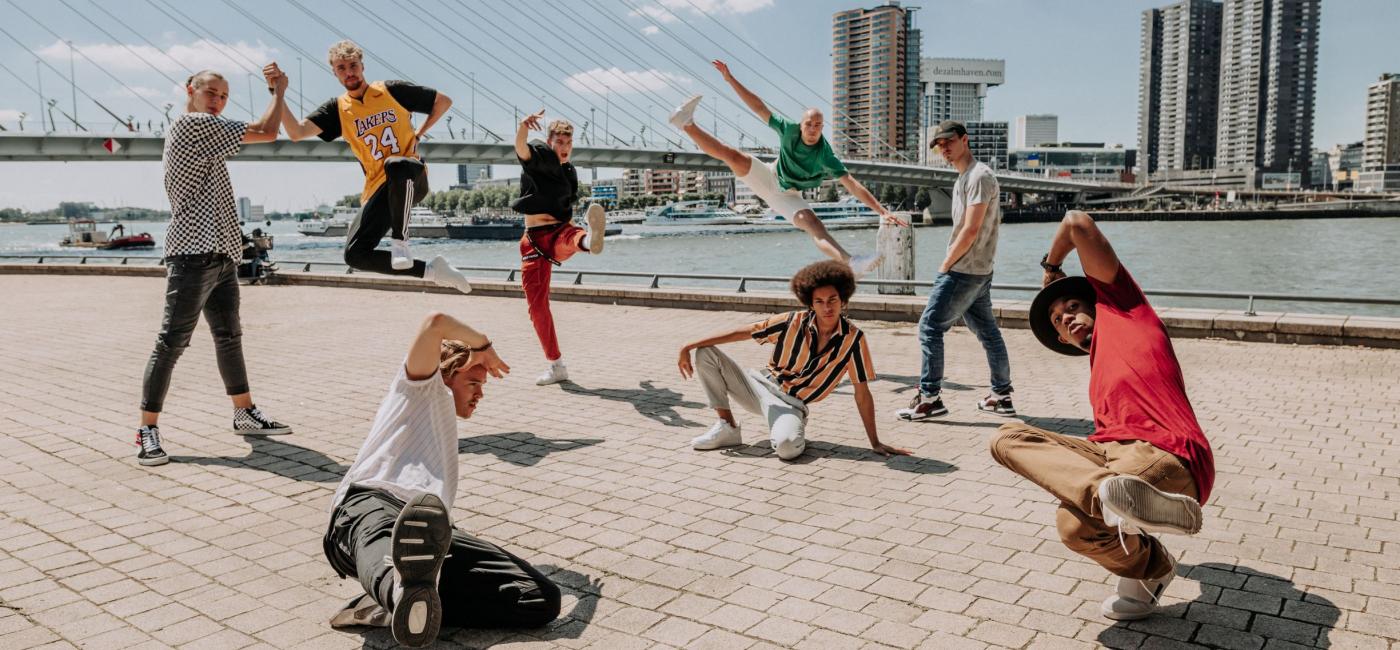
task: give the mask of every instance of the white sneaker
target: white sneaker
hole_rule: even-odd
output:
[[[721,419],[714,424],[706,433],[693,439],[691,443],[694,450],[710,450],[733,446],[742,445],[742,440],[739,427],[732,425]]]
[[[671,114],[668,121],[679,130],[685,127],[694,123],[693,115],[703,96],[701,95],[695,95],[688,99]]]
[[[588,227],[588,246],[590,254],[597,255],[603,252],[605,241],[606,215],[604,208],[599,204],[595,203],[590,205],[586,213],[586,219]]]
[[[451,266],[443,256],[439,255],[428,263],[424,277],[438,285],[456,289],[464,294],[469,294],[472,290],[471,284],[463,274]]]
[[[568,380],[568,374],[567,369],[562,360],[556,360],[550,364],[547,370],[536,379],[536,385],[541,386],[549,385],[562,382]]]
[[[404,270],[412,268],[414,263],[407,241],[398,239],[390,239],[391,267],[395,270]]]
[[[1119,528],[1120,537],[1124,534],[1143,533],[1148,534],[1161,533],[1193,535],[1200,531],[1202,524],[1202,511],[1196,500],[1184,495],[1168,493],[1160,490],[1138,477],[1130,475],[1119,475],[1101,481],[1097,491],[1104,521],[1109,526]]]
[[[1111,596],[1101,603],[1101,614],[1112,620],[1136,620],[1148,617],[1158,609],[1160,598],[1175,576],[1177,564],[1175,558],[1168,554],[1171,570],[1160,578],[1152,580],[1141,580],[1119,577],[1116,595]]]
[[[856,278],[859,279],[871,272],[877,269],[883,260],[883,256],[876,252],[857,255],[850,258],[849,265]]]

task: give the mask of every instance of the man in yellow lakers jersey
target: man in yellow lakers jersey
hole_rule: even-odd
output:
[[[347,264],[356,269],[394,275],[418,276],[467,293],[472,289],[464,276],[439,256],[428,262],[412,259],[406,239],[409,210],[429,192],[426,169],[417,152],[417,142],[451,106],[451,99],[436,90],[402,81],[366,82],[363,67],[363,50],[349,40],[332,44],[328,54],[329,65],[346,92],[316,108],[299,123],[284,104],[281,124],[293,142],[316,135],[327,142],[344,137],[365,173],[361,212],[348,231],[344,257]],[[390,252],[376,250],[385,233],[391,234]],[[414,112],[428,115],[416,129],[410,116]]]

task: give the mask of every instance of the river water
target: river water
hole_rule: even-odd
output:
[[[1214,222],[1108,222],[1100,224],[1124,262],[1144,288],[1400,298],[1400,218]],[[738,233],[744,228],[625,225],[623,234],[609,239],[603,256],[577,255],[561,269],[786,276],[805,263],[822,259],[806,234],[791,228],[765,228]],[[996,283],[1036,284],[1042,275],[1037,263],[1047,248],[1056,224],[1003,224],[996,257]],[[412,240],[413,249],[420,258],[441,254],[456,265],[514,267],[519,263],[518,243],[453,240]],[[343,239],[301,236],[291,221],[276,221],[262,229],[277,236],[273,260],[340,261]],[[0,225],[0,254],[73,254],[85,251],[57,246],[67,229],[65,225]],[[932,279],[947,244],[949,226],[916,228],[916,279]],[[1298,302],[1259,302],[1258,310],[1400,316],[1400,307]],[[1154,296],[1154,305],[1243,309],[1244,302]],[[833,235],[851,252],[874,247],[875,229],[836,230]],[[149,232],[163,243],[166,222],[131,222],[127,232]],[[1027,299],[1027,292],[999,291],[995,298]],[[160,248],[129,253],[135,256],[158,256]],[[1072,255],[1066,269],[1077,268]],[[585,281],[622,282],[599,278]],[[663,281],[678,286],[684,281]],[[755,289],[776,287],[756,284]]]

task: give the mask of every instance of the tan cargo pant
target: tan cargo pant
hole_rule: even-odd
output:
[[[1100,443],[1043,430],[1019,422],[1003,425],[990,442],[992,458],[1008,469],[1037,484],[1061,501],[1056,517],[1057,528],[1063,542],[1071,550],[1093,560],[1115,575],[1142,580],[1161,577],[1171,570],[1166,551],[1159,541],[1147,535],[1126,535],[1120,543],[1117,529],[1104,524],[1097,493],[1100,482],[1115,475],[1134,475],[1164,491],[1199,498],[1193,478],[1179,458],[1142,441]]]

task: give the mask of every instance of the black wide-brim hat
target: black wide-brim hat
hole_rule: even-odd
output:
[[[1075,346],[1061,341],[1059,334],[1052,324],[1049,310],[1053,302],[1061,297],[1077,296],[1087,304],[1095,303],[1096,291],[1088,279],[1082,276],[1068,276],[1053,282],[1042,289],[1033,299],[1029,313],[1030,326],[1037,339],[1046,347],[1059,353],[1071,356],[1083,356],[1089,353]]]

